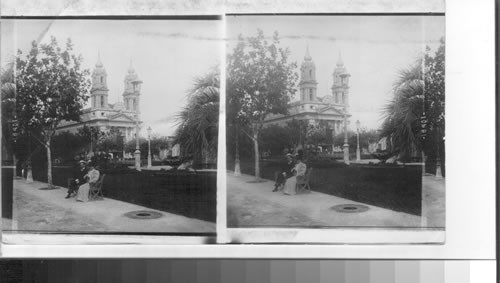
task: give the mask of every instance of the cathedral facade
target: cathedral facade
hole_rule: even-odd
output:
[[[291,102],[288,107],[288,115],[278,114],[273,114],[266,116],[265,125],[275,125],[286,126],[289,121],[296,120],[305,120],[310,125],[332,130],[334,134],[343,132],[344,118],[348,121],[351,116],[349,113],[349,79],[350,75],[345,67],[340,55],[333,72],[333,82],[330,95],[318,96],[317,92],[316,69],[315,65],[309,53],[309,48],[307,48],[305,57],[301,65],[300,72],[299,93],[300,97],[299,101]]]
[[[90,92],[90,107],[83,110],[80,122],[69,121],[65,121],[60,124],[57,131],[60,132],[64,131],[75,132],[84,126],[91,127],[96,127],[102,131],[108,131],[112,128],[118,129],[126,142],[135,138],[136,129],[141,126],[140,115],[140,104],[141,86],[142,82],[137,74],[131,64],[125,77],[124,82],[123,100],[113,103],[109,103],[109,90],[107,86],[107,73],[99,57],[92,74],[92,86]]]

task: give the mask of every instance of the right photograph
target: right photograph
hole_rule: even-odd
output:
[[[446,178],[445,135],[445,15],[264,15],[260,16],[236,15],[227,17],[226,95],[227,221],[228,231],[266,231],[272,241],[298,240],[273,233],[277,231],[322,231],[334,229],[390,230],[408,232],[434,231],[445,232],[445,182]],[[247,241],[242,232],[238,240]]]

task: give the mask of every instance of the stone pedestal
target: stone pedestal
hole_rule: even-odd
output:
[[[32,174],[32,169],[30,168],[27,169],[26,178],[26,183],[30,184],[34,182]]]
[[[344,159],[344,163],[348,165],[350,164],[349,155],[349,146],[346,142],[343,146]]]
[[[140,160],[141,154],[139,149],[138,149],[134,152],[135,160],[135,167],[137,171],[141,171],[141,158]]]

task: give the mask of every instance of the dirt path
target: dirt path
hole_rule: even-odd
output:
[[[245,176],[235,177],[229,174],[227,179],[228,205],[228,227],[234,228],[239,227],[263,227],[267,226],[282,227],[385,227],[395,228],[404,227],[421,227],[422,217],[390,210],[316,192],[291,196],[284,195],[280,192],[272,192],[273,183],[267,180],[257,183],[252,182],[253,177]],[[363,205],[369,209],[364,212],[352,213],[338,212],[332,209],[333,205],[348,204]]]
[[[140,232],[173,233],[214,233],[216,228],[215,223],[204,221],[175,214],[155,210],[129,203],[107,198],[101,200],[85,202],[78,202],[73,198],[65,199],[67,189],[63,188],[52,190],[39,190],[47,185],[38,181],[27,185],[23,179],[14,181],[14,221],[4,221],[5,226],[15,230],[66,232],[125,232],[129,233]],[[161,214],[161,218],[151,219],[134,219],[124,216],[127,212],[145,210]]]

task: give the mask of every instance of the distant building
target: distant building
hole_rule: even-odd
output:
[[[58,132],[64,131],[75,132],[84,126],[93,127],[97,127],[102,131],[107,131],[113,127],[119,130],[126,141],[135,139],[136,127],[140,127],[141,123],[140,118],[140,104],[141,86],[142,82],[139,78],[131,64],[125,77],[124,84],[123,101],[118,101],[114,104],[108,103],[109,91],[107,84],[107,73],[99,57],[92,74],[92,86],[90,92],[90,107],[83,110],[80,122],[69,121],[65,121],[60,124],[58,128]]]
[[[309,48],[307,48],[305,57],[300,69],[301,72],[299,86],[300,100],[290,103],[288,107],[289,115],[276,114],[268,115],[265,120],[265,125],[276,125],[285,126],[292,120],[305,120],[312,126],[330,129],[334,134],[343,132],[344,115],[348,122],[351,115],[349,112],[349,79],[350,75],[345,67],[340,54],[333,72],[333,84],[331,88],[331,94],[318,97],[317,94],[316,67],[309,53]]]

